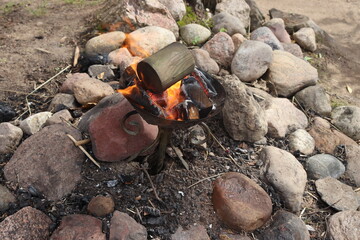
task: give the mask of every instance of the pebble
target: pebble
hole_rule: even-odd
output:
[[[328,221],[327,228],[327,238],[330,240],[358,240],[360,235],[360,211],[348,210],[350,211],[342,211],[335,214],[330,217]]]
[[[230,172],[222,175],[213,182],[212,202],[216,213],[223,222],[232,229],[236,231],[252,231],[259,228],[267,222],[271,216],[272,210],[272,204],[270,196],[255,182],[243,174],[234,172]]]
[[[127,214],[119,211],[115,211],[111,219],[110,228],[110,235],[109,240],[127,239],[140,240],[146,240],[147,238],[147,232],[145,227],[137,222]]]
[[[288,138],[289,142],[289,147],[292,153],[298,151],[303,154],[308,155],[309,155],[314,151],[315,147],[315,141],[313,138],[306,130],[302,129],[297,129],[297,130],[291,133]]]
[[[54,113],[64,109],[74,109],[78,107],[78,103],[76,101],[75,97],[71,94],[61,93],[59,93],[55,95],[50,104],[48,110],[49,111]]]
[[[94,217],[88,215],[78,214],[74,214],[72,215],[64,216],[61,221],[60,225],[53,233],[50,239],[53,240],[82,239],[106,240],[106,234],[102,232],[102,221]]]
[[[180,35],[187,45],[199,45],[205,42],[211,35],[211,31],[203,26],[198,24],[188,24],[180,28]]]
[[[109,65],[101,65],[95,64],[97,65],[92,65],[88,68],[88,72],[90,76],[90,77],[100,79],[98,80],[110,81],[115,79],[115,76],[113,71]]]
[[[330,206],[340,211],[347,210],[357,210],[360,205],[360,199],[358,195],[353,191],[352,187],[345,184],[331,177],[328,177],[316,180],[315,183],[317,191],[321,197],[321,199],[325,202]]]
[[[360,107],[354,106],[341,106],[334,108],[331,114],[332,122],[338,129],[351,138],[356,141],[360,140]]]
[[[288,133],[292,132],[298,129],[305,129],[308,125],[308,120],[305,114],[294,106],[288,99],[284,98],[272,98],[268,104],[265,111],[266,117],[268,124],[268,136],[276,138],[281,138],[285,137]]]
[[[30,116],[25,119],[21,121],[19,126],[23,131],[25,133],[28,135],[30,135],[34,134],[42,129],[42,128],[46,122],[52,115],[52,113],[50,112],[41,112]]]
[[[0,239],[7,240],[28,240],[32,239],[41,240],[48,240],[50,234],[49,229],[52,222],[48,216],[42,212],[29,206],[21,209],[14,214],[5,218],[0,224]]]
[[[304,222],[296,215],[292,213],[282,210],[278,210],[272,218],[272,221],[269,227],[265,229],[261,235],[260,240],[272,240],[276,239],[289,240],[310,240],[310,235]]]
[[[260,27],[252,32],[250,38],[250,40],[253,40],[260,41],[267,44],[268,45],[274,50],[284,50],[281,43],[270,29],[271,28],[265,27]]]
[[[191,51],[194,57],[195,61],[195,65],[199,68],[208,73],[213,74],[217,74],[219,71],[220,70],[218,65],[215,60],[213,60],[210,56],[208,52],[202,49],[193,49]]]
[[[335,157],[331,155],[327,154],[317,154],[307,159],[306,163],[306,167],[309,178],[316,179],[324,178],[329,176],[337,179],[338,178],[344,174],[345,170],[345,166]]]
[[[237,33],[244,35],[246,35],[246,31],[240,19],[226,12],[220,12],[222,13],[215,14],[212,19],[214,27],[213,25],[212,31],[215,33],[222,31],[224,31],[231,36]]]
[[[267,79],[274,85],[276,92],[279,96],[289,97],[293,95],[299,91],[309,86],[317,84],[318,78],[318,72],[316,68],[315,68],[305,61],[300,59],[289,53],[284,51],[279,51],[277,50],[273,52],[273,60],[270,65],[269,70],[269,74]],[[288,80],[291,79],[291,81]]]
[[[67,123],[73,121],[73,118],[70,112],[66,109],[59,111],[54,114],[46,121],[44,126],[46,126],[54,124],[63,123]]]
[[[236,17],[241,21],[242,25],[246,28],[249,26],[250,18],[250,8],[248,4],[243,0],[221,0],[223,1],[217,3],[216,5],[215,12],[216,13],[226,12]]]
[[[15,126],[10,123],[6,122],[2,122],[1,124],[0,122],[0,154],[5,154],[12,153],[16,148],[19,144],[23,136],[23,132],[20,128]]]
[[[16,200],[14,196],[6,186],[0,185],[0,212],[4,212],[9,208],[9,204],[12,203],[14,203]],[[1,233],[1,229],[0,231]]]
[[[172,235],[171,236],[171,240],[210,240],[210,239],[204,226],[200,225],[193,225],[187,230],[185,230],[181,227],[183,226],[179,226],[175,233]]]
[[[238,33],[235,34],[231,36],[231,37],[233,41],[235,50],[234,52],[236,53],[236,52],[239,48],[242,43],[247,40],[242,34]]]
[[[246,86],[234,75],[228,75],[219,79],[225,89],[227,96],[222,112],[223,114],[223,120],[224,126],[230,137],[237,141],[242,141],[255,142],[262,139],[267,134],[268,128],[265,112],[264,111],[253,97],[251,92],[247,90]]]
[[[212,38],[203,45],[202,49],[207,50],[205,51],[209,52],[211,58],[212,58],[220,65],[227,68],[231,63],[235,50],[234,44],[231,38],[228,34],[223,32],[220,32],[215,34]]]
[[[186,6],[183,0],[159,0],[159,2],[163,4],[169,11],[174,19],[174,20],[178,21],[181,20],[186,13]]]
[[[317,113],[321,116],[329,117],[331,113],[332,108],[331,107],[329,96],[327,95],[326,91],[323,87],[319,85],[314,85],[316,86],[310,86],[300,91],[295,94],[295,97],[304,108],[306,110],[311,110]]]
[[[314,52],[317,48],[316,41],[315,32],[312,28],[308,27],[306,28],[302,28],[293,34],[293,37],[297,44],[298,44],[303,48],[312,52]]]
[[[175,37],[174,33],[167,29],[161,27],[153,26],[148,26],[146,27],[140,28],[128,34],[126,39],[126,43],[130,52],[133,56],[137,56],[143,58],[147,57],[151,55],[170,44],[176,41],[176,37]]]
[[[282,43],[282,45],[284,49],[284,51],[288,52],[301,59],[303,59],[304,58],[303,53],[300,46],[298,44],[294,43]]]
[[[345,159],[347,163],[346,172],[350,178],[354,181],[357,187],[360,187],[360,163],[359,159],[360,153],[360,147],[355,145],[346,145],[345,148]]]
[[[258,41],[248,40],[243,42],[239,48],[236,52],[233,58],[231,65],[231,69],[232,73],[236,75],[241,81],[247,82],[251,82],[256,80],[262,76],[267,70],[269,66],[272,61],[272,49],[266,44]]]
[[[0,101],[0,123],[3,122],[7,122],[12,120],[16,115],[16,113],[12,106],[4,102]]]
[[[103,217],[113,212],[115,207],[115,204],[113,199],[109,196],[97,196],[93,198],[92,198],[88,205],[87,210],[89,213],[97,217]]]
[[[301,210],[302,198],[307,180],[307,175],[302,165],[293,155],[286,151],[272,146],[267,146],[262,149],[260,154],[260,158],[264,164],[261,168],[261,172],[269,183],[271,184],[280,195],[281,199],[285,202],[285,206],[293,212],[297,212]]]
[[[101,99],[114,93],[114,91],[110,85],[101,81],[97,79],[91,78],[88,75],[88,78],[79,79],[75,82],[74,83],[73,87],[74,95],[77,101],[78,102],[83,105],[90,104],[98,103]]]
[[[272,19],[265,23],[265,26],[269,28],[271,30],[281,43],[291,43],[290,35],[288,33],[285,28],[284,20],[280,18],[272,18]]]
[[[10,160],[4,167],[4,175],[6,180],[19,184],[19,187],[25,188],[32,186],[42,193],[50,200],[58,200],[70,193],[81,179],[81,166],[86,157],[65,134],[69,134],[79,141],[81,138],[81,133],[77,130],[66,125],[56,124],[44,128],[28,138],[19,146]]]

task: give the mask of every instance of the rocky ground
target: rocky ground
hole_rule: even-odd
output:
[[[199,17],[187,10],[183,1],[160,0],[139,5],[136,1],[122,1],[122,12],[113,19],[105,18],[99,14],[98,18],[108,22],[101,30],[73,31],[77,43],[84,42],[77,66],[70,68],[72,62],[68,61],[56,71],[60,75],[51,80],[36,78],[38,84],[45,83],[15,107],[13,103],[19,101],[16,97],[24,93],[19,90],[8,91],[9,100],[0,104],[1,171],[0,180],[0,235],[2,239],[230,239],[343,239],[356,239],[359,235],[360,177],[359,172],[360,108],[355,105],[342,105],[331,103],[328,93],[321,84],[326,59],[329,55],[329,48],[335,41],[311,19],[279,11],[271,11],[271,20],[266,21],[253,1],[225,0],[215,5],[213,13],[201,12],[202,5],[193,6]],[[197,66],[209,73],[223,85],[228,96],[221,115],[206,121],[210,129],[206,144],[199,144],[199,139],[205,138],[206,132],[199,124],[190,128],[174,130],[167,152],[165,170],[151,177],[146,169],[146,153],[131,161],[124,161],[151,144],[158,134],[158,127],[147,123],[137,114],[128,120],[137,122],[141,129],[137,135],[127,134],[118,121],[134,108],[122,95],[113,90],[125,87],[122,75],[128,65],[154,53],[178,39],[191,50]],[[44,69],[52,55],[38,43],[33,50],[39,55],[38,69]],[[71,7],[84,8],[83,1],[65,1],[62,5],[50,4],[55,20],[57,10]],[[24,11],[21,5],[6,5],[4,11],[11,6],[16,10],[8,12],[2,20],[10,22],[18,11]],[[58,51],[73,50],[74,44],[65,39]],[[74,142],[89,138],[82,146],[95,160],[85,154]],[[84,16],[99,7],[95,4],[87,6]],[[50,33],[33,41],[44,39],[51,42]],[[5,81],[1,81],[2,87],[10,84]],[[104,34],[105,29],[117,30]],[[58,32],[51,37],[59,39]],[[34,27],[40,27],[42,23],[37,22]]]

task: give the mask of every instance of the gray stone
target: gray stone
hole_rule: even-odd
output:
[[[235,34],[231,37],[233,41],[235,49],[235,53],[237,51],[242,43],[247,40],[242,34],[238,33]]]
[[[247,90],[246,86],[234,75],[229,75],[222,78],[221,81],[227,93],[227,98],[223,110],[223,119],[225,128],[232,138],[238,141],[242,141],[255,142],[261,139],[266,135],[268,128],[264,111],[253,97],[251,92]]]
[[[75,97],[71,94],[61,93],[59,93],[55,95],[51,102],[49,106],[48,111],[52,112],[56,112],[63,109],[72,109],[78,107],[78,103],[76,101]]]
[[[171,236],[171,240],[210,240],[210,239],[204,226],[200,225],[193,225],[195,226],[191,226],[188,230],[184,230],[180,225],[176,232],[172,235]]]
[[[248,5],[249,5],[250,9],[250,30],[253,31],[258,28],[262,26],[265,20],[265,18],[264,16],[258,7],[255,1],[253,0],[245,0]]]
[[[15,126],[10,123],[6,122],[2,122],[4,123],[0,123],[0,154],[6,154],[11,153],[15,150],[23,136],[23,132],[20,128]]]
[[[240,19],[226,12],[220,12],[222,13],[215,14],[212,19],[213,21],[214,26],[211,30],[215,33],[219,32],[223,29],[228,34],[231,36],[234,34],[239,33],[245,36],[246,32],[246,31]]]
[[[284,51],[288,52],[301,59],[303,59],[303,53],[299,45],[295,43],[282,43],[282,45],[284,49]]]
[[[92,65],[88,68],[88,72],[91,77],[96,78],[102,80],[111,80],[115,79],[115,76],[113,71],[110,67],[109,65]]]
[[[306,162],[306,167],[309,178],[316,179],[324,178],[329,176],[337,179],[338,178],[344,174],[345,170],[345,166],[335,157],[331,155],[327,154],[318,154],[309,158]]]
[[[206,50],[210,55],[210,57],[214,59],[218,64],[227,68],[231,63],[235,50],[234,44],[230,36],[227,34],[223,32],[218,32],[220,33],[215,34],[212,38],[203,45],[202,49]]]
[[[198,45],[204,43],[211,35],[211,31],[203,26],[198,24],[188,24],[180,28],[180,34],[181,38],[185,41],[187,45]]]
[[[54,114],[46,121],[44,126],[53,125],[51,124],[66,123],[70,122],[74,119],[73,118],[68,110],[64,109],[64,110],[59,111]]]
[[[284,50],[283,47],[280,42],[271,30],[267,27],[260,27],[252,32],[251,35],[250,39],[263,42],[267,44],[274,50]]]
[[[331,114],[332,122],[340,131],[341,131],[351,138],[355,140],[355,141],[360,140],[360,108],[356,106],[341,106],[334,109],[333,110]]]
[[[270,137],[279,138],[285,137],[288,133],[292,132],[298,129],[305,129],[308,125],[308,120],[305,114],[294,106],[288,99],[284,98],[274,98],[269,102],[265,111],[266,117],[268,124],[268,134]]]
[[[11,121],[16,115],[16,113],[12,106],[4,102],[0,101],[0,123],[3,122]]]
[[[350,211],[345,211],[339,212],[335,214],[330,217],[327,226],[327,236],[329,240],[359,240],[360,232],[360,211],[348,210]]]
[[[21,121],[19,126],[23,131],[25,133],[29,135],[31,135],[41,130],[41,129],[49,118],[53,115],[52,114],[51,112],[42,112],[32,115]]]
[[[159,0],[159,2],[163,4],[169,11],[174,19],[174,20],[178,21],[181,20],[186,13],[186,6],[183,0]]]
[[[269,28],[274,34],[278,39],[280,42],[285,43],[291,43],[290,35],[287,33],[283,19],[279,18],[272,18],[272,19],[265,23],[265,26]]]
[[[301,28],[301,29],[293,34],[293,37],[296,42],[297,43],[303,48],[310,51],[314,52],[317,48],[316,41],[315,33],[313,29],[311,28]]]
[[[246,82],[250,82],[254,81],[263,75],[267,70],[272,60],[272,50],[267,44],[257,41],[248,40],[248,41],[243,42],[235,54],[232,61],[231,68],[232,73],[236,75],[240,80]]]
[[[8,188],[2,185],[0,185],[0,212],[4,212],[5,211],[9,208],[9,204],[12,203],[14,203],[16,200],[14,196],[8,189]]]
[[[330,102],[329,97],[326,93],[325,89],[319,85],[314,85],[316,86],[311,86],[304,89],[300,91],[295,94],[295,98],[304,106],[305,110],[309,110],[310,109],[314,111],[322,116],[330,116],[331,110],[332,110]]]
[[[345,152],[346,158],[345,158],[347,163],[346,172],[349,176],[355,183],[357,187],[360,187],[360,163],[359,159],[360,153],[360,147],[356,145],[346,145],[345,148]]]
[[[27,188],[31,186],[43,194],[50,200],[56,200],[60,199],[67,194],[71,192],[81,178],[81,168],[83,160],[85,160],[85,156],[65,134],[69,134],[77,140],[81,140],[81,133],[77,130],[66,125],[56,124],[43,128],[42,130],[26,139],[18,148],[8,163],[4,166],[4,175],[7,180],[19,184],[20,187]]]
[[[300,59],[289,53],[284,51],[279,51],[277,50],[273,52],[273,60],[270,65],[269,70],[269,76],[267,80],[273,84],[275,88],[276,94],[280,96],[289,97],[293,95],[299,91],[309,86],[316,84],[318,79],[318,70],[305,61]]]
[[[291,133],[288,138],[289,140],[289,147],[292,153],[298,151],[303,154],[309,155],[310,154],[314,151],[315,147],[315,141],[313,138],[306,130],[302,129],[297,129],[297,130]]]
[[[330,206],[340,211],[347,210],[357,210],[360,205],[360,200],[358,195],[353,191],[352,187],[342,183],[334,178],[330,177],[326,177],[315,181],[317,191],[321,197],[321,199],[325,202]]]
[[[109,240],[127,239],[142,240],[146,240],[147,238],[147,232],[145,227],[138,223],[132,218],[128,215],[128,214],[117,211],[115,211],[112,218],[111,217],[110,230],[110,235]]]
[[[193,49],[191,51],[194,57],[196,66],[203,70],[204,71],[211,74],[217,74],[219,71],[220,70],[218,65],[215,60],[213,60],[210,56],[208,52],[202,49]]]
[[[130,52],[133,56],[137,56],[143,58],[147,57],[155,53],[161,49],[172,43],[176,41],[175,35],[169,30],[161,27],[153,26],[147,26],[149,27],[144,27],[136,30],[127,35],[126,43],[128,44],[128,48]]]
[[[240,19],[240,20],[245,28],[249,26],[250,14],[250,8],[248,4],[243,0],[222,0],[222,1],[216,4],[215,12],[217,13],[226,12]]]
[[[75,82],[81,79],[88,79],[89,77],[90,76],[86,73],[76,73],[72,74],[70,73],[66,75],[66,79],[63,83],[60,89],[61,94],[62,93],[73,94],[73,86]]]
[[[301,164],[293,155],[286,151],[272,146],[268,146],[263,148],[260,154],[260,158],[264,163],[261,169],[261,172],[269,183],[279,192],[280,196],[285,203],[285,206],[291,210],[291,211],[296,212],[301,209],[302,198],[307,180],[306,172]]]

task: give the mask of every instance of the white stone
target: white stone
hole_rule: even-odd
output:
[[[41,112],[31,116],[20,122],[20,127],[23,131],[25,133],[29,135],[31,135],[41,130],[45,123],[52,115],[52,113],[50,112]]]
[[[300,30],[293,34],[293,37],[296,42],[297,43],[303,48],[312,52],[316,50],[317,48],[315,32],[312,28],[301,28]]]
[[[306,130],[302,129],[298,129],[290,134],[289,137],[289,147],[292,152],[298,151],[301,153],[308,155],[312,153],[314,151],[315,147],[315,141],[313,138]]]

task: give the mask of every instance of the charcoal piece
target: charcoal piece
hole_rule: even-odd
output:
[[[203,87],[205,92],[207,93],[208,97],[215,97],[217,94],[217,92],[214,86],[214,83],[212,82],[216,81],[207,73],[197,68],[196,67],[194,71],[192,74],[196,79],[196,80],[200,82],[200,83]]]
[[[0,100],[0,122],[5,122],[10,121],[16,116],[16,112],[15,111],[11,106],[4,102],[1,102]]]
[[[143,208],[144,216],[146,216],[159,217],[161,214],[159,209],[147,206],[146,206]]]
[[[135,70],[130,66],[128,66],[124,71],[121,76],[120,81],[119,79],[119,84],[120,88],[125,88],[129,86],[134,84],[135,83],[135,79],[137,78]]]
[[[174,109],[175,110],[177,115],[177,119],[186,120],[190,120],[199,119],[199,111],[197,107],[189,100],[187,100],[175,106]]]

